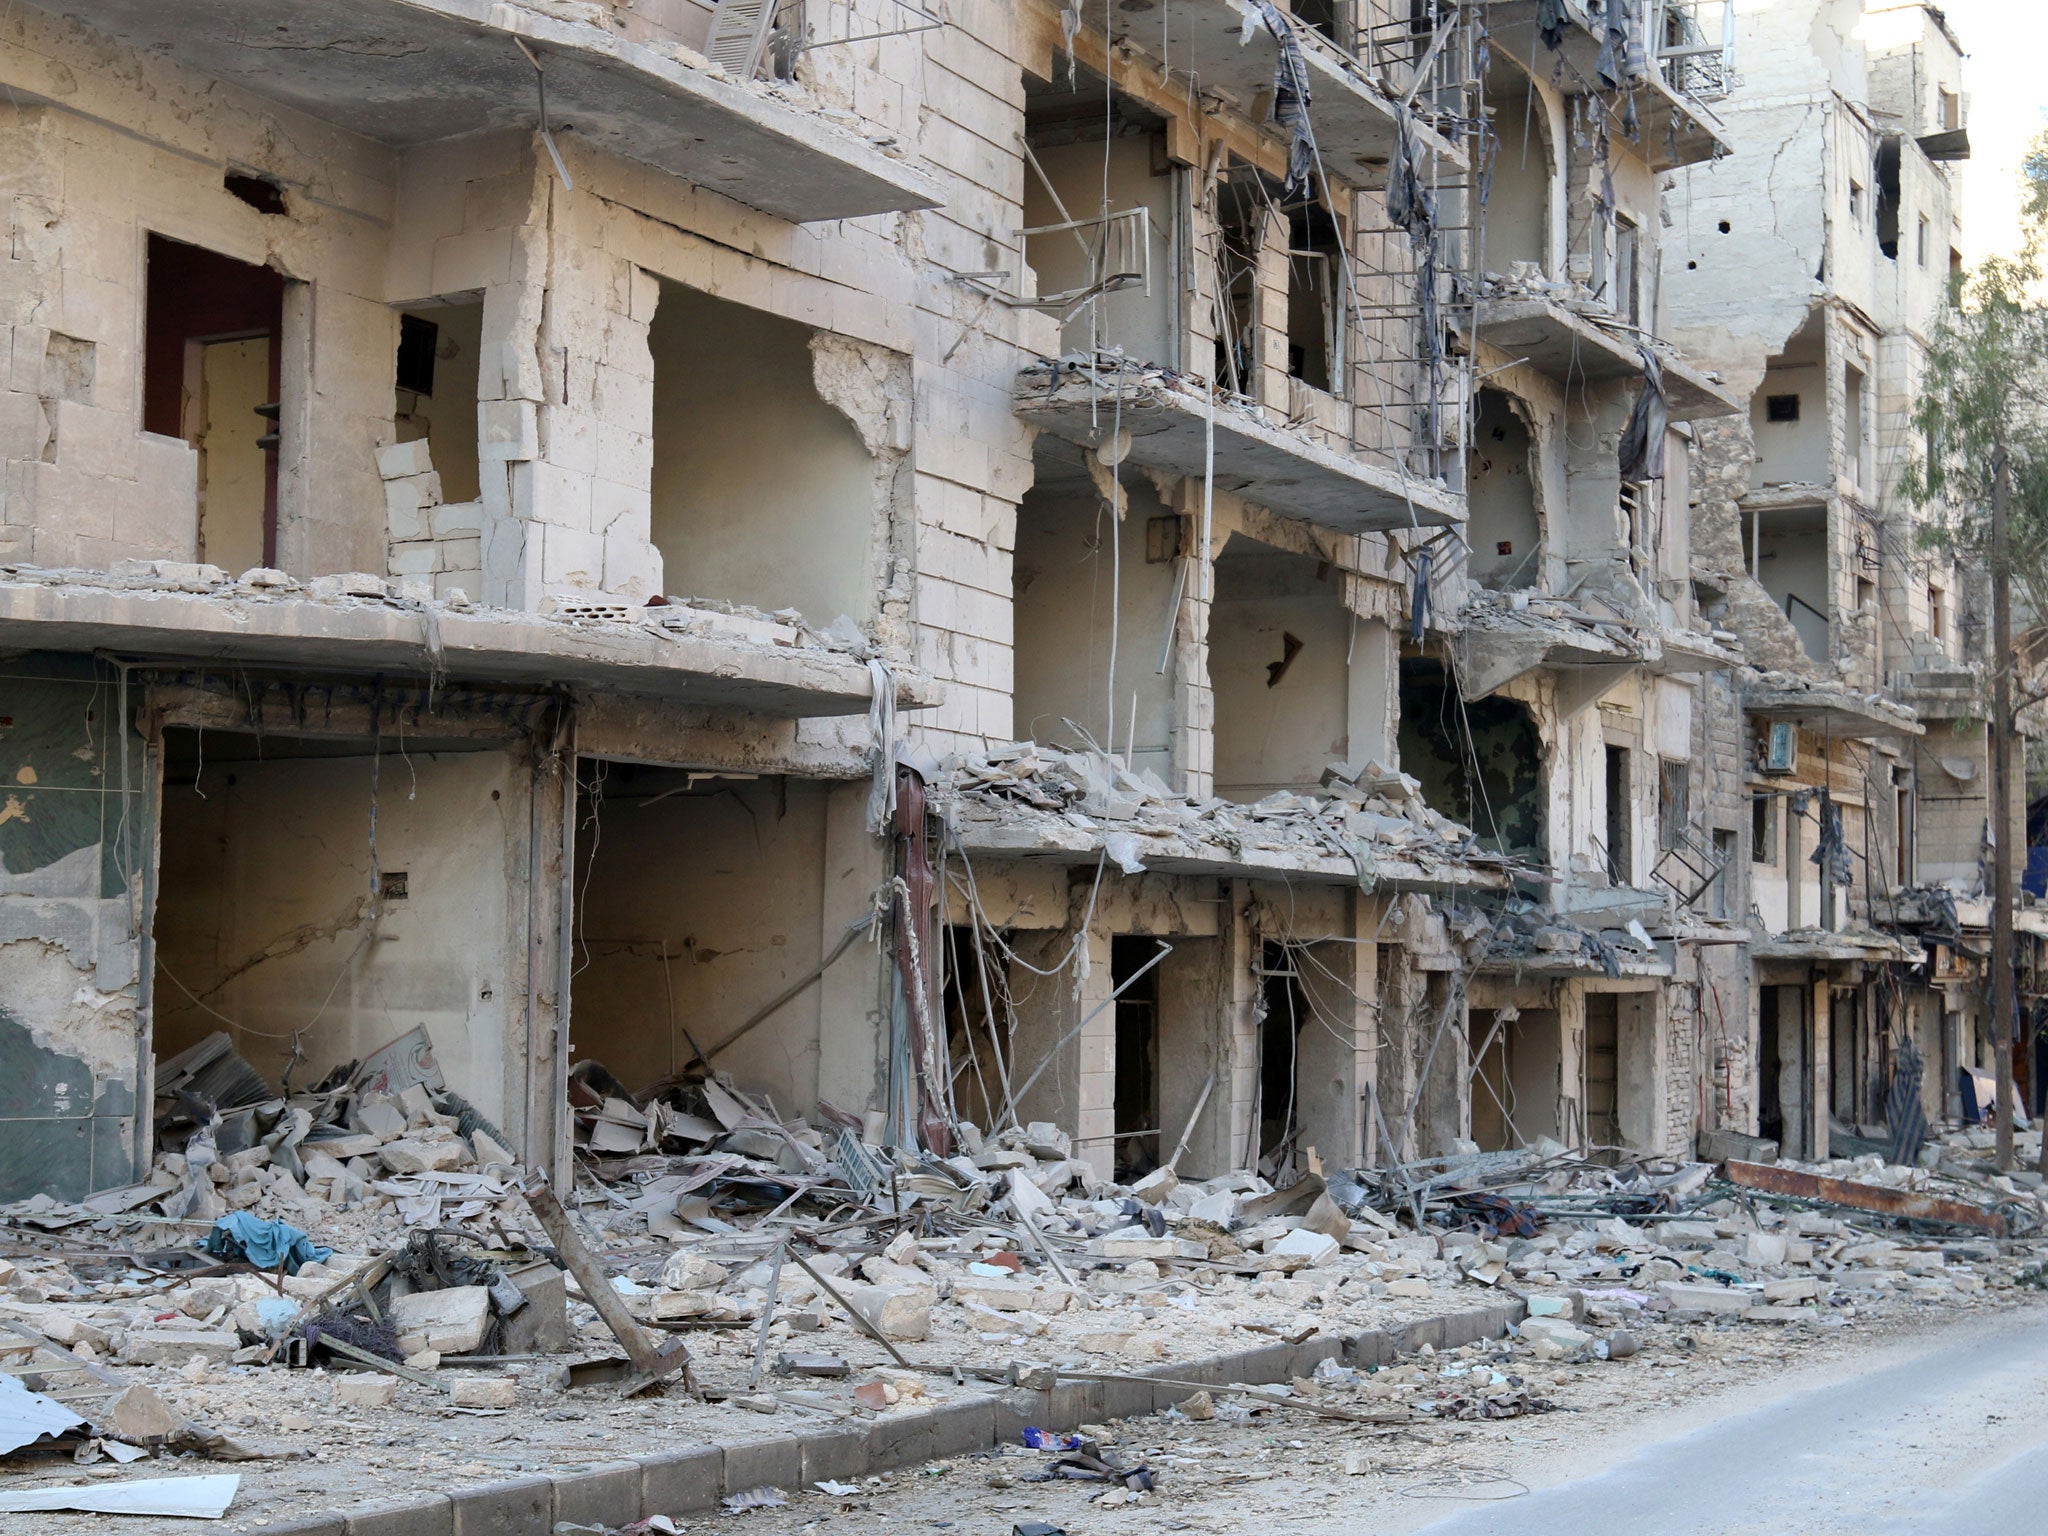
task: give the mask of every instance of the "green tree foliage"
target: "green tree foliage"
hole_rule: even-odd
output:
[[[1962,276],[1931,338],[1927,364],[1912,417],[1922,451],[1907,465],[1900,488],[1923,512],[1922,543],[1958,560],[1981,567],[1988,552],[1988,514],[1997,455],[2003,451],[2011,465],[2011,558],[2018,610],[2037,622],[2048,613],[2048,304],[2042,299],[2048,276],[2048,133],[2041,135],[2022,163],[2024,244],[2015,255],[1992,257]]]

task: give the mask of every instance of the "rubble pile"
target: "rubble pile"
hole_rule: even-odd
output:
[[[1328,764],[1321,777],[1323,796],[1281,791],[1250,804],[1178,794],[1148,768],[1132,768],[1098,750],[1073,751],[1022,741],[948,760],[932,789],[933,803],[954,808],[1020,806],[1063,820],[1076,828],[1103,834],[1108,852],[1128,874],[1141,871],[1147,856],[1170,840],[1214,844],[1227,848],[1341,857],[1366,863],[1383,858],[1508,870],[1515,861],[1481,848],[1473,832],[1430,809],[1415,778],[1377,764]]]
[[[218,1041],[162,1067],[164,1135],[186,1137],[146,1184],[71,1207],[38,1198],[0,1212],[15,1258],[0,1263],[0,1370],[35,1395],[41,1421],[19,1444],[114,1456],[182,1448],[216,1456],[252,1454],[190,1415],[223,1401],[319,1399],[339,1415],[526,1414],[534,1424],[581,1416],[578,1394],[597,1389],[642,1432],[707,1439],[915,1412],[959,1394],[1118,1376],[1273,1343],[1358,1333],[1517,1296],[1529,1313],[1510,1338],[1367,1372],[1332,1362],[1290,1385],[1217,1387],[1175,1411],[1216,1419],[1282,1410],[1377,1423],[1488,1420],[1549,1411],[1540,1366],[1627,1358],[1661,1327],[1842,1326],[1902,1305],[1975,1306],[2041,1272],[2048,1201],[2028,1176],[1987,1174],[1972,1133],[1930,1147],[1921,1168],[1862,1158],[1805,1168],[1642,1157],[1557,1144],[1307,1175],[1282,1188],[1247,1171],[1184,1179],[1171,1164],[1124,1183],[1103,1178],[1053,1123],[957,1128],[951,1155],[884,1145],[883,1126],[820,1105],[812,1123],[791,1120],[700,1064],[635,1093],[593,1062],[571,1079],[580,1175],[559,1201],[456,1096],[422,1078],[439,1078],[424,1036],[304,1091],[275,1095]],[[649,1418],[626,1406],[659,1381],[648,1362],[672,1372],[670,1403]],[[1103,784],[1020,774],[1030,794],[1090,794]],[[1401,803],[1363,772],[1339,804]],[[1773,1191],[1827,1180],[1828,1199]]]

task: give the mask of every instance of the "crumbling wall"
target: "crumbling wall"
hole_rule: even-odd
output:
[[[1253,801],[1276,789],[1314,786],[1324,765],[1349,753],[1349,645],[1352,625],[1343,601],[1342,576],[1330,563],[1238,539],[1216,562],[1216,595],[1210,622],[1209,667],[1215,698],[1216,780],[1218,794]]]
[[[0,725],[0,977],[0,1201],[44,1193],[68,1200],[141,1177],[147,1161],[146,1136],[135,1117],[146,1090],[140,951],[140,907],[150,844],[152,783],[140,740],[122,706],[133,701],[111,668],[88,657],[27,653],[5,661],[5,723]]]
[[[383,303],[384,254],[393,222],[397,156],[388,148],[36,11],[20,11],[6,21],[11,46],[0,69],[8,103],[0,114],[0,155],[10,167],[11,235],[0,291],[0,326],[11,330],[13,370],[0,384],[0,558],[47,566],[104,567],[121,558],[196,558],[198,454],[185,441],[140,431],[146,235],[157,234],[281,273],[287,280],[282,337],[277,561],[298,576],[382,567],[382,498],[370,450],[389,437],[396,317]],[[283,212],[261,212],[223,185],[228,172],[271,181],[282,190]]]

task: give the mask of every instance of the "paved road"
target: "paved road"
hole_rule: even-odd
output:
[[[1602,1470],[1519,1497],[1464,1509],[1423,1528],[1427,1536],[1564,1533],[1587,1536],[1935,1536],[2048,1530],[2048,1322],[2014,1319],[2010,1325],[1726,1416],[1675,1438],[1648,1445]]]

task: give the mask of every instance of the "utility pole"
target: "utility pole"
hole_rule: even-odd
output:
[[[1991,814],[1994,837],[1991,956],[1991,1037],[1994,1049],[1996,1162],[2001,1173],[2012,1169],[2014,1152],[2012,1035],[2015,1019],[2014,924],[2014,860],[2011,824],[2011,745],[2014,734],[2012,717],[2009,528],[2009,460],[2002,441],[1995,449],[1991,542],[1991,572],[1993,589],[1992,708],[1988,729]]]

